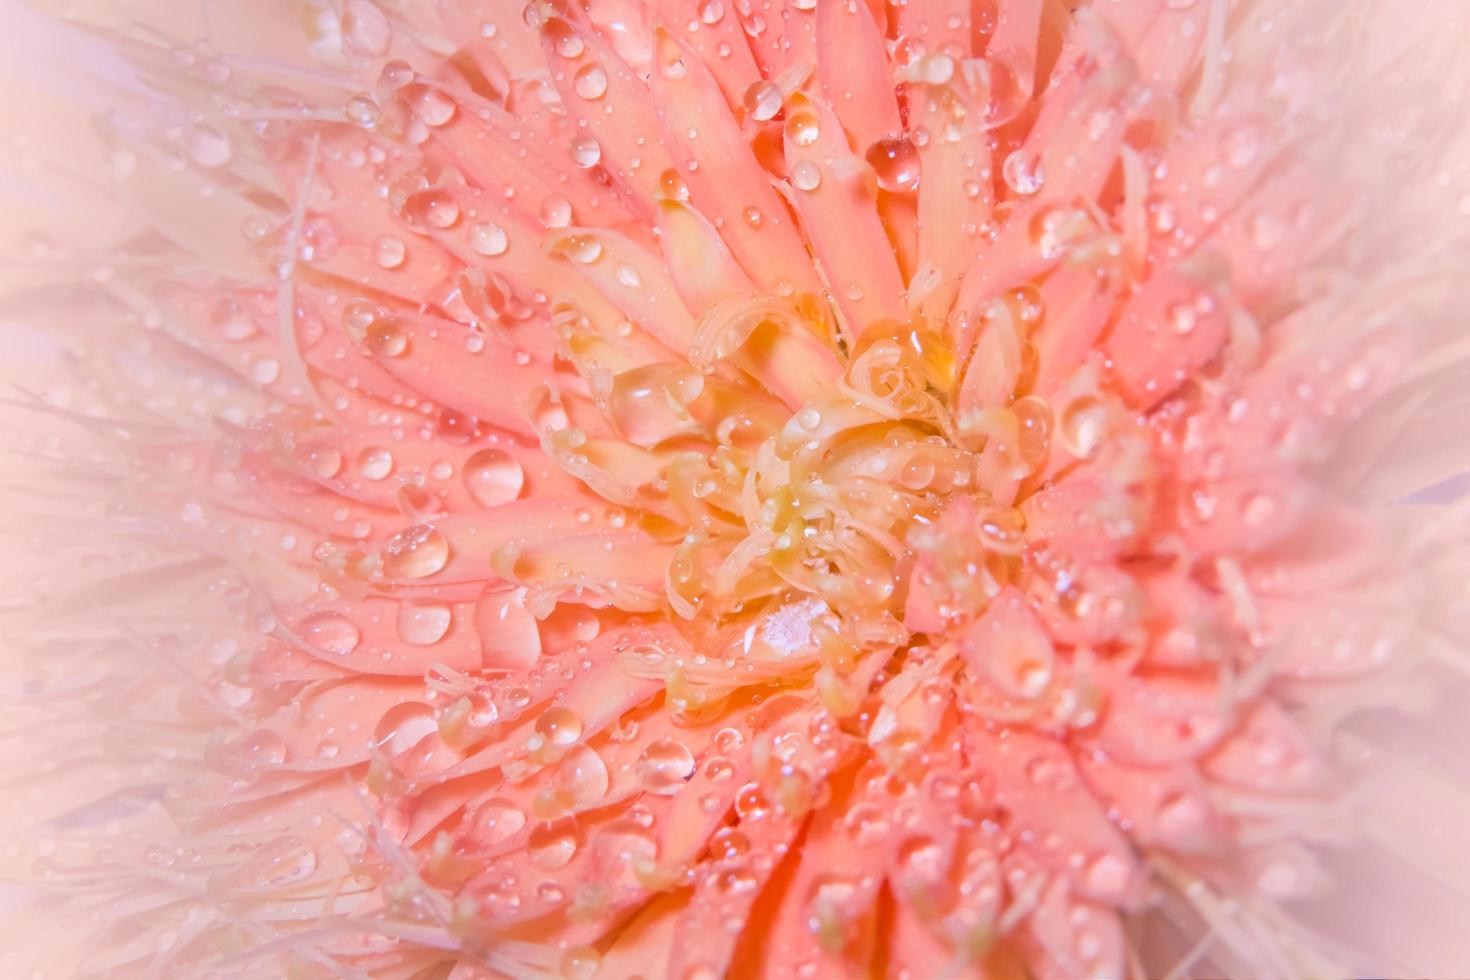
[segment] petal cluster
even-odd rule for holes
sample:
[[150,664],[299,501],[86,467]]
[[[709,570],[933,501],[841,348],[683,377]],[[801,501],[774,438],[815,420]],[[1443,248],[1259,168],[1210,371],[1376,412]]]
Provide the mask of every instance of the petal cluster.
[[[1212,936],[1202,968],[1294,977],[1333,967],[1281,909],[1320,881],[1308,840],[1336,815],[1343,783],[1326,741],[1334,705],[1363,703],[1400,662],[1413,627],[1400,544],[1332,484],[1341,441],[1409,376],[1417,351],[1372,296],[1323,286],[1318,272],[1340,258],[1351,189],[1321,176],[1322,79],[1295,47],[1258,43],[1271,21],[1213,1],[659,0],[346,2],[240,24],[242,52],[129,47],[146,74],[190,80],[167,126],[115,122],[124,181],[155,227],[136,242],[138,291],[118,288],[148,337],[142,359],[206,375],[186,408],[123,400],[103,437],[125,444],[127,512],[160,556],[97,575],[160,573],[193,583],[213,625],[163,641],[142,634],[107,656],[117,697],[171,753],[124,766],[162,805],[126,811],[138,847],[101,856],[63,819],[37,879],[100,903],[108,949],[88,969],[304,977],[1117,976],[1170,970],[1180,936]],[[208,228],[166,202],[180,187],[209,199]]]

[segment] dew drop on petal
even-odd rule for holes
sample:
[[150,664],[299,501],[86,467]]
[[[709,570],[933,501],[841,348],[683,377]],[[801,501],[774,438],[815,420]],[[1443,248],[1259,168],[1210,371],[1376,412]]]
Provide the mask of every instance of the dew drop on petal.
[[581,234],[565,237],[557,244],[557,251],[561,254],[580,264],[590,264],[596,262],[603,255],[603,246],[598,236]]
[[416,701],[409,701],[395,705],[383,714],[374,731],[373,744],[387,755],[394,757],[402,755],[430,735],[437,734],[438,723],[433,710],[428,704]]
[[574,90],[579,97],[588,100],[598,100],[606,93],[608,86],[608,78],[605,70],[599,64],[588,64],[579,69],[574,77],[573,84]]
[[373,256],[378,265],[386,269],[397,269],[403,265],[407,255],[407,247],[401,239],[392,235],[384,235],[378,237],[373,244]]
[[378,103],[370,94],[360,93],[349,98],[344,109],[344,114],[349,121],[358,126],[367,129],[375,127],[381,119],[381,109]]
[[564,198],[552,196],[543,200],[539,211],[542,222],[548,228],[560,228],[570,226],[572,218],[572,208],[570,202]]
[[905,136],[896,138],[880,139],[871,145],[866,154],[866,160],[873,169],[880,188],[891,193],[911,192],[917,188],[920,176],[920,156],[912,140]]
[[695,759],[687,746],[674,738],[662,738],[646,746],[636,763],[636,776],[645,791],[658,795],[671,795],[677,792],[694,771]]
[[549,40],[556,54],[563,58],[573,59],[581,56],[586,48],[581,37],[565,19],[553,16],[542,29],[544,34]]
[[188,136],[188,150],[190,158],[201,166],[212,168],[224,166],[232,159],[233,153],[229,137],[217,128],[207,125],[198,125],[191,129]]
[[699,4],[698,15],[701,22],[707,25],[713,25],[719,22],[724,16],[725,8],[722,0],[704,0]]
[[774,118],[781,109],[784,100],[780,89],[768,80],[763,79],[752,83],[743,93],[743,105],[750,119],[763,122]]
[[345,655],[356,649],[361,639],[361,633],[354,623],[342,614],[331,611],[320,611],[309,615],[299,623],[299,630],[303,638],[313,646],[332,654]]
[[360,475],[365,479],[375,481],[386,478],[392,471],[394,466],[394,460],[390,451],[381,447],[367,447],[360,451],[356,459],[356,467]]
[[571,818],[538,825],[530,834],[527,840],[527,851],[532,864],[544,870],[554,870],[564,867],[575,855],[580,845],[576,826]]
[[445,603],[417,600],[404,600],[399,605],[396,626],[398,635],[405,643],[415,646],[430,646],[442,639],[448,631],[451,624],[452,616],[450,607]]
[[442,532],[430,525],[417,524],[400,531],[387,541],[382,548],[382,569],[385,576],[392,579],[419,579],[435,574],[444,568],[449,559],[449,544]]
[[820,136],[820,122],[818,116],[811,111],[801,110],[788,115],[785,126],[785,138],[798,147],[809,147],[816,143]]
[[588,946],[577,946],[569,949],[562,956],[560,966],[560,974],[568,980],[591,980],[597,973],[601,964],[601,956],[595,948]]
[[466,818],[478,843],[489,846],[511,838],[524,827],[526,820],[524,812],[508,799],[496,797],[476,805]]
[[1058,437],[1063,447],[1072,455],[1081,459],[1089,458],[1095,453],[1105,436],[1108,417],[1106,403],[1094,396],[1087,395],[1074,399],[1065,406],[1058,421]]
[[554,746],[568,746],[574,743],[580,738],[583,726],[580,718],[570,709],[560,706],[554,706],[543,712],[538,718],[534,727],[536,732],[548,744]]
[[579,745],[570,750],[558,766],[558,778],[563,788],[577,807],[584,808],[596,804],[605,797],[610,787],[611,781],[606,763],[596,751],[584,745]]
[[584,137],[574,141],[571,147],[570,156],[573,163],[579,168],[586,169],[597,166],[601,159],[601,146],[594,138]]
[[799,189],[807,192],[814,191],[821,183],[821,172],[819,166],[811,161],[804,160],[797,163],[793,168],[791,178],[792,184]]
[[272,358],[262,358],[255,361],[252,365],[250,371],[251,380],[260,385],[268,385],[273,383],[280,377],[280,363]]
[[479,254],[492,257],[503,255],[508,249],[508,236],[502,227],[492,223],[478,223],[471,228],[469,240],[472,249]]
[[1016,193],[1022,195],[1033,195],[1041,189],[1046,178],[1040,156],[1023,148],[1014,151],[1007,156],[1002,166],[1002,177],[1007,186]]
[[491,507],[512,501],[518,497],[524,484],[523,470],[515,458],[503,450],[490,448],[478,451],[467,459],[463,467],[462,478],[469,494],[480,506]]

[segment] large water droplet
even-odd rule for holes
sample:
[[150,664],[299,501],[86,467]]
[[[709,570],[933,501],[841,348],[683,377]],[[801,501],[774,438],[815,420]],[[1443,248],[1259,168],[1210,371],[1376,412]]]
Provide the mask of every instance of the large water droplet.
[[359,452],[356,461],[356,466],[359,473],[364,479],[375,481],[386,478],[392,471],[394,466],[394,460],[390,451],[381,447],[366,447]]
[[757,121],[768,121],[780,112],[784,100],[781,90],[772,82],[763,79],[752,83],[743,93],[743,105],[750,119]]
[[610,787],[610,777],[606,764],[598,753],[585,745],[578,745],[569,751],[558,767],[558,778],[563,790],[577,808],[584,809],[595,805],[605,797]]
[[674,795],[694,772],[695,760],[691,752],[683,743],[671,738],[662,738],[645,747],[636,764],[636,775],[645,791],[658,795]]
[[475,502],[485,507],[493,507],[517,499],[525,482],[521,465],[505,451],[498,449],[483,449],[474,454],[464,463],[462,476],[466,489]]
[[405,702],[388,709],[380,719],[374,731],[373,744],[389,756],[397,757],[411,749],[426,737],[438,732],[438,723],[433,710],[428,704],[421,702]]
[[601,98],[608,89],[608,78],[605,70],[599,64],[588,64],[579,69],[574,77],[573,88],[577,95],[584,99],[593,100]]
[[449,555],[448,541],[440,531],[429,525],[417,524],[400,531],[385,543],[381,551],[383,575],[393,579],[419,579],[435,574],[446,566]]
[[452,618],[451,609],[447,604],[418,600],[406,600],[400,603],[397,618],[397,633],[405,643],[416,646],[428,646],[437,643],[448,632]]
[[883,139],[874,142],[867,151],[866,160],[875,172],[879,187],[886,191],[896,193],[910,192],[917,188],[921,173],[919,153],[912,140],[905,136]]
[[378,265],[386,269],[396,269],[402,266],[407,256],[407,248],[401,239],[392,235],[384,235],[377,238],[373,244],[373,256]]
[[376,126],[381,119],[381,109],[378,103],[370,94],[360,93],[349,98],[344,109],[344,113],[347,119],[354,124],[366,129],[370,129]]
[[1084,395],[1074,399],[1065,406],[1059,419],[1058,430],[1059,440],[1067,452],[1080,459],[1090,458],[1097,450],[1106,434],[1109,413],[1106,404],[1096,396]]
[[572,59],[581,56],[585,49],[585,43],[568,21],[557,16],[547,20],[542,32],[551,42],[552,47],[556,54],[563,58]]
[[601,240],[594,235],[580,234],[569,236],[560,240],[556,247],[557,252],[580,264],[590,264],[599,260],[603,253],[603,246]]
[[798,147],[809,147],[816,143],[820,136],[820,121],[816,114],[808,110],[801,110],[788,115],[785,126],[785,138]]
[[502,255],[507,251],[509,243],[507,234],[501,226],[491,223],[478,223],[471,228],[469,240],[472,249],[480,254],[492,257]]
[[818,165],[811,161],[804,160],[797,163],[793,168],[791,178],[792,184],[799,189],[808,192],[815,190],[820,184],[822,178],[821,171]]
[[1014,151],[1007,156],[1002,166],[1002,177],[1007,186],[1016,193],[1022,195],[1032,195],[1040,191],[1045,181],[1045,172],[1040,156],[1023,148]]
[[465,819],[479,843],[490,846],[510,838],[520,831],[526,822],[525,814],[510,800],[496,797],[477,804]]
[[331,654],[344,655],[351,653],[360,643],[361,633],[354,623],[342,614],[332,611],[320,611],[309,615],[299,623],[299,629],[304,639],[312,645]]
[[544,199],[540,204],[539,215],[544,225],[548,228],[557,228],[568,227],[571,223],[573,215],[571,203],[564,198],[551,196]]
[[575,713],[566,707],[554,706],[543,712],[538,718],[535,724],[535,732],[548,746],[565,747],[574,744],[582,733],[582,721]]
[[570,154],[571,159],[575,166],[585,169],[596,167],[601,160],[602,151],[599,143],[591,137],[583,137],[574,141],[571,147]]
[[538,826],[531,833],[527,841],[528,854],[533,865],[544,870],[554,870],[564,867],[575,855],[580,844],[575,823],[570,818]]

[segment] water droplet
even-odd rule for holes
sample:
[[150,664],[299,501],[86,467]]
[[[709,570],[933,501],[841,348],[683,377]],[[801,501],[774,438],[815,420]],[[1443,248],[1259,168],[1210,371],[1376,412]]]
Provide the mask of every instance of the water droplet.
[[524,475],[520,464],[505,451],[497,449],[484,449],[473,454],[464,464],[462,478],[469,494],[480,506],[491,507],[506,503],[519,497],[524,481]]
[[385,543],[381,551],[383,575],[392,579],[418,579],[433,575],[445,567],[449,557],[449,545],[444,535],[431,525],[417,524],[400,531]]
[[303,222],[299,243],[299,257],[304,261],[320,261],[331,257],[340,245],[341,236],[336,224],[331,219],[321,215],[313,215]]
[[280,377],[280,363],[272,358],[263,358],[255,361],[252,365],[250,371],[251,380],[255,383],[261,385],[268,385],[273,383]]
[[636,764],[636,774],[645,791],[658,795],[674,795],[694,772],[695,762],[693,755],[683,743],[671,738],[662,738],[645,747]]
[[1084,882],[1088,889],[1100,897],[1122,899],[1132,880],[1132,872],[1127,862],[1113,854],[1103,854],[1094,859],[1087,867]]
[[391,453],[386,449],[379,447],[368,447],[359,452],[356,462],[357,469],[363,478],[374,481],[383,479],[391,473],[394,466],[394,460]]
[[557,244],[556,248],[559,253],[580,264],[590,264],[596,262],[603,255],[603,246],[600,239],[594,235],[584,234],[579,234],[562,238]]
[[361,632],[345,615],[331,611],[321,611],[311,614],[301,621],[298,628],[303,638],[312,645],[331,654],[344,655],[351,653],[360,644]]
[[486,846],[492,846],[513,836],[520,831],[526,822],[525,814],[510,800],[503,798],[492,798],[477,805],[465,817],[478,841]]
[[240,304],[234,299],[227,298],[219,301],[210,316],[210,325],[227,340],[237,342],[253,337],[259,331],[252,319]]
[[595,139],[588,137],[582,137],[573,142],[570,153],[571,159],[575,166],[584,169],[595,167],[601,160],[601,146]]
[[811,161],[804,160],[799,162],[793,167],[791,179],[794,186],[803,191],[814,191],[819,185],[821,181],[821,171],[817,164]]
[[1058,428],[1059,440],[1067,451],[1075,457],[1083,459],[1091,457],[1096,451],[1106,434],[1108,411],[1106,404],[1096,396],[1084,395],[1073,400],[1065,406],[1060,416]]
[[232,147],[228,136],[217,128],[207,125],[198,125],[191,129],[188,139],[188,150],[190,158],[201,166],[212,168],[224,166],[232,159]]
[[605,797],[610,787],[610,775],[606,764],[596,751],[585,745],[577,745],[568,752],[558,767],[558,779],[561,787],[576,807],[585,808],[595,805]]
[[556,54],[563,58],[573,59],[581,56],[585,49],[584,41],[567,20],[557,17],[548,19],[543,28],[544,35],[549,39]]
[[748,206],[743,211],[743,217],[750,226],[754,228],[759,228],[763,222],[763,217],[761,212],[755,206]]
[[717,23],[723,18],[725,11],[724,4],[719,0],[703,0],[699,7],[698,12],[699,19],[706,25],[712,25]]
[[569,746],[577,741],[582,731],[582,721],[575,713],[566,707],[557,706],[546,709],[538,718],[535,724],[535,732],[549,745],[559,747]]
[[1016,193],[1022,195],[1032,195],[1038,192],[1044,184],[1045,178],[1044,168],[1040,156],[1033,152],[1023,149],[1017,149],[1007,156],[1002,167],[1002,177],[1007,186]]
[[494,257],[504,254],[508,248],[508,237],[504,229],[494,223],[478,223],[471,228],[469,240],[472,249],[482,255]]
[[868,150],[865,158],[876,174],[879,187],[888,192],[897,193],[911,192],[917,188],[921,174],[919,153],[912,140],[905,136],[875,141]]
[[363,336],[363,341],[369,353],[376,357],[402,357],[409,352],[409,336],[400,323],[390,317],[383,319],[376,319],[368,326],[368,330]]
[[571,203],[564,198],[551,196],[544,199],[540,204],[539,215],[545,227],[550,228],[559,228],[568,227],[571,223],[573,215]]
[[332,446],[321,444],[310,444],[298,447],[295,454],[298,464],[315,478],[321,480],[329,480],[339,473],[343,464],[342,454]]
[[442,603],[417,600],[406,600],[399,603],[397,619],[397,633],[405,643],[415,646],[428,646],[437,643],[448,632],[452,619],[450,606]]
[[381,118],[381,109],[378,103],[370,94],[360,93],[351,97],[347,102],[344,109],[344,113],[347,119],[354,124],[366,129],[370,129],[376,126]]
[[785,138],[798,147],[809,147],[816,143],[820,136],[820,121],[816,114],[806,109],[788,114],[785,126]]
[[412,108],[415,116],[427,126],[433,128],[444,126],[452,120],[458,110],[455,102],[442,92],[437,89],[425,85],[418,86],[412,101]]
[[387,710],[380,719],[374,731],[374,745],[391,757],[401,756],[427,737],[438,732],[438,723],[431,706],[423,702],[411,701],[398,704]]
[[578,70],[574,77],[573,88],[577,95],[586,100],[595,100],[601,98],[608,89],[608,78],[604,69],[599,64],[587,64]]
[[386,269],[396,269],[403,265],[407,255],[407,248],[401,239],[392,235],[378,236],[373,245],[373,252],[374,258],[378,265]]
[[601,957],[597,950],[589,946],[579,946],[568,949],[561,959],[561,975],[568,980],[592,980],[601,965]]
[[442,230],[452,227],[460,218],[460,209],[458,203],[451,194],[443,191],[426,191],[412,196],[407,204],[405,210],[430,227]]
[[763,122],[774,118],[780,111],[784,100],[781,90],[769,80],[762,79],[751,84],[743,93],[743,104],[750,119]]
[[564,867],[575,856],[579,843],[576,827],[572,819],[567,819],[540,825],[533,830],[527,840],[528,854],[533,865],[544,870],[554,870]]
[[1193,332],[1198,323],[1198,316],[1193,303],[1184,301],[1171,304],[1166,312],[1171,327],[1174,333],[1181,336],[1185,336]]

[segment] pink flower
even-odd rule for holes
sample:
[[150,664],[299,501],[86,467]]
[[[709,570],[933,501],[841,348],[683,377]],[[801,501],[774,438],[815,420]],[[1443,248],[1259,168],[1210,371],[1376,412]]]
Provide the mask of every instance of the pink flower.
[[[135,370],[195,376],[180,400],[116,389],[99,432],[124,465],[127,525],[155,539],[140,570],[171,576],[99,661],[97,689],[150,744],[116,768],[167,806],[130,808],[111,778],[55,810],[37,882],[67,894],[67,922],[98,933],[81,969],[130,976],[606,977],[1113,976],[1188,971],[1292,976],[1334,970],[1339,952],[1282,912],[1320,882],[1314,832],[1352,784],[1328,738],[1336,711],[1387,699],[1413,629],[1407,549],[1338,483],[1373,406],[1422,375],[1421,341],[1384,316],[1381,293],[1322,277],[1360,271],[1343,216],[1355,188],[1322,173],[1331,82],[1264,12],[1207,0],[952,2],[590,0],[585,3],[298,3],[309,59],[276,9],[214,10],[216,49],[125,47],[158,93],[144,125],[115,117],[116,168],[153,226],[124,252],[136,271],[98,289],[148,337]],[[99,812],[126,825],[104,854],[87,838]],[[133,602],[105,564],[91,605]],[[132,738],[97,714],[77,740]]]

